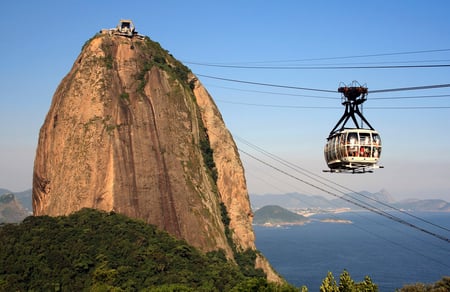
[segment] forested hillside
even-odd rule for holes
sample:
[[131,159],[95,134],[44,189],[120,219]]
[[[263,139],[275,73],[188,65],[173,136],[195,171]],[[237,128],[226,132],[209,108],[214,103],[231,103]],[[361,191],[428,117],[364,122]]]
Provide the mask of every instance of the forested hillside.
[[257,210],[254,215],[254,224],[264,225],[265,224],[302,224],[308,222],[308,218],[290,211],[279,206],[269,205]]
[[253,268],[255,252],[243,253],[238,265],[226,260],[223,252],[213,252],[205,254],[149,224],[128,218],[118,214],[85,209],[69,216],[53,217],[48,216],[28,217],[20,224],[0,224],[0,291],[85,291],[212,291],[260,291],[260,288],[269,291],[298,291],[295,287],[285,284],[281,286],[267,282],[262,271]]

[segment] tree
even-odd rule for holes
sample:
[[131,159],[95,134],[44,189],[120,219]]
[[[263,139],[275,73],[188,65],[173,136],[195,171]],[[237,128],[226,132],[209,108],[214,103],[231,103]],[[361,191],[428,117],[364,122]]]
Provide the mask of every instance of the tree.
[[371,278],[369,276],[365,276],[365,278],[363,282],[356,284],[357,290],[357,291],[374,292],[378,292],[378,286],[372,282]]
[[339,292],[339,289],[332,273],[332,272],[329,271],[326,277],[323,281],[321,286],[320,287],[320,292]]
[[435,291],[439,291],[439,288],[442,291],[450,291],[450,277],[446,276],[448,277],[444,277],[433,285],[433,288],[437,290]]
[[340,276],[339,289],[340,292],[352,292],[356,291],[355,283],[353,279],[351,277],[347,270],[344,270],[341,274]]
[[357,283],[352,279],[348,271],[346,269],[341,273],[338,286],[331,272],[328,272],[327,276],[323,281],[320,287],[320,292],[378,292],[378,287],[374,284],[369,276],[366,276],[364,281]]
[[397,291],[401,292],[424,292],[422,291],[429,292],[439,292],[450,291],[450,277],[443,277],[443,278],[435,283],[431,284],[418,283],[406,285],[402,287],[402,288]]

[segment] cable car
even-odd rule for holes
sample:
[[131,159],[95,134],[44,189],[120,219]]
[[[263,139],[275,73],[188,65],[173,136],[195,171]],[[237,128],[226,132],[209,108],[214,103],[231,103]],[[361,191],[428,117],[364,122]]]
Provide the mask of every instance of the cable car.
[[[361,110],[362,104],[367,99],[368,87],[360,86],[356,86],[357,82],[353,81],[352,86],[343,86],[338,88],[338,92],[342,93],[342,103],[345,107],[344,114],[330,133],[324,148],[324,156],[329,169],[324,171],[335,172],[343,172],[360,173],[371,172],[374,168],[383,168],[377,164],[380,158],[382,148],[380,135],[370,124],[363,115]],[[351,119],[355,127],[346,127],[347,122]],[[360,127],[355,116],[360,117],[362,122]],[[368,128],[362,128],[364,122]]]

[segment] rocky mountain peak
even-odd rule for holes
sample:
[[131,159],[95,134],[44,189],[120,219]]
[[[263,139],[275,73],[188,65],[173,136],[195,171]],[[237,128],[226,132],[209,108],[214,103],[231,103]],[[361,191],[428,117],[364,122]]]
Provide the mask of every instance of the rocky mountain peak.
[[[235,143],[210,95],[190,70],[169,54],[157,43],[139,35],[125,36],[107,32],[97,35],[86,43],[70,71],[60,84],[54,94],[50,108],[40,132],[35,161],[33,181],[33,215],[66,215],[83,208],[92,208],[121,213],[157,226],[205,251],[223,249],[229,258],[233,258],[233,250],[242,251],[255,248],[252,226],[252,214],[243,169]],[[264,259],[260,256],[255,262],[266,271],[269,279],[279,280]],[[231,231],[228,239],[225,232],[227,228]]]

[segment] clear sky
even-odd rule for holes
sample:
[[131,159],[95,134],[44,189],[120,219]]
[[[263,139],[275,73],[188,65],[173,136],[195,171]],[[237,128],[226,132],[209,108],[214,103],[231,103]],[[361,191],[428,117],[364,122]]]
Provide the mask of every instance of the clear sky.
[[[0,188],[20,191],[31,188],[33,163],[39,132],[57,86],[70,69],[85,42],[101,29],[115,27],[121,18],[133,20],[138,32],[158,42],[176,58],[186,64],[195,74],[246,81],[335,91],[341,82],[348,84],[354,80],[369,87],[368,101],[364,104],[364,114],[374,128],[380,132],[384,147],[381,162],[385,167],[372,174],[353,175],[321,173],[326,166],[323,156],[323,147],[329,132],[343,113],[339,94],[263,86],[199,77],[216,102],[232,134],[306,169],[358,191],[363,190],[374,192],[385,189],[395,198],[441,198],[450,201],[450,87],[433,89],[370,94],[370,90],[378,90],[450,83],[450,67],[379,69],[277,69],[212,67],[204,64],[277,67],[296,66],[348,66],[437,65],[450,64],[450,22],[448,18],[450,2],[442,1],[216,1],[27,1],[19,0],[2,3],[0,22],[2,29],[2,44],[0,48]],[[321,194],[317,190],[281,174],[242,154],[250,194],[298,192],[309,194]],[[236,139],[241,150],[260,156],[255,150]]]

